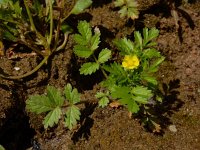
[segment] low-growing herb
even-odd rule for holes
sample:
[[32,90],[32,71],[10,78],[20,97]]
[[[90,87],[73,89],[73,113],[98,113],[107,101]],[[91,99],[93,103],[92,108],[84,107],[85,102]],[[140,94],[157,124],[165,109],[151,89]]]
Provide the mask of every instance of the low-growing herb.
[[115,0],[114,3],[115,7],[119,7],[120,8],[119,13],[120,13],[120,17],[124,17],[131,18],[133,20],[137,19],[139,15],[139,12],[137,6],[138,8],[138,4],[136,0]]
[[158,71],[158,66],[164,61],[164,57],[153,47],[157,44],[154,40],[159,34],[158,30],[154,28],[150,29],[144,28],[143,31],[143,35],[141,35],[139,31],[135,31],[134,36],[135,40],[134,42],[126,38],[113,40],[115,45],[120,51],[120,54],[123,58],[121,64],[115,62],[109,66],[104,66],[105,70],[110,73],[107,79],[103,82],[103,86],[105,86],[110,92],[113,99],[119,99],[120,103],[127,106],[128,110],[133,113],[137,113],[142,105],[148,104],[148,101],[156,95],[157,86],[158,82],[157,81],[154,73]]
[[101,92],[97,92],[95,96],[98,100],[99,99],[98,105],[100,106],[98,107],[103,107],[107,106],[109,102],[109,98],[107,97],[111,94],[109,92],[105,93]]
[[43,121],[44,128],[53,127],[56,123],[57,125],[59,121],[63,116],[64,118],[64,123],[67,128],[72,129],[74,125],[76,125],[78,120],[80,120],[80,116],[81,114],[79,108],[75,105],[80,102],[80,95],[77,90],[78,89],[72,89],[72,86],[68,83],[65,87],[63,94],[59,89],[58,89],[52,86],[47,86],[47,93],[42,95],[34,95],[30,96],[28,100],[26,102],[26,107],[28,111],[33,112],[38,114],[45,113],[46,115]]
[[89,59],[93,60],[92,61],[84,63],[81,67],[79,71],[80,71],[80,74],[89,75],[95,72],[100,69],[102,70],[104,75],[107,76],[102,68],[102,64],[103,64],[108,61],[111,56],[111,52],[110,50],[106,48],[101,50],[98,54],[98,56],[95,55],[95,51],[98,49],[100,41],[100,36],[101,34],[98,28],[97,27],[94,31],[94,35],[92,32],[92,28],[91,30],[90,24],[85,21],[80,21],[78,25],[78,28],[79,34],[75,34],[74,37],[75,42],[77,43],[74,47],[74,53],[78,56],[82,58]]

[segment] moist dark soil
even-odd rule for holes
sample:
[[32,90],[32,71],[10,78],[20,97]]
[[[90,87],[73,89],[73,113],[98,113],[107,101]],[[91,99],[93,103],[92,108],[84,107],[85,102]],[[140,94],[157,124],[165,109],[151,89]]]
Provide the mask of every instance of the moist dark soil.
[[[145,27],[156,27],[161,32],[157,40],[158,44],[157,49],[166,57],[165,61],[161,66],[157,76],[160,82],[160,89],[164,95],[163,104],[154,107],[154,116],[159,123],[162,129],[159,133],[153,132],[149,126],[143,125],[141,120],[146,117],[139,114],[131,117],[126,109],[122,107],[114,108],[109,107],[104,108],[100,108],[94,103],[88,103],[82,106],[82,113],[81,120],[75,129],[71,131],[67,130],[61,123],[54,127],[45,131],[42,124],[43,115],[37,115],[32,113],[26,112],[25,106],[25,102],[29,95],[36,94],[43,94],[47,85],[52,85],[61,89],[69,82],[82,93],[81,100],[96,101],[94,96],[99,87],[98,83],[102,80],[102,76],[98,73],[90,76],[84,76],[80,75],[78,70],[80,65],[72,51],[73,43],[72,35],[70,36],[66,49],[52,56],[49,62],[36,73],[24,79],[18,80],[0,80],[0,143],[8,150],[23,150],[27,149],[40,150],[66,150],[70,149],[75,150],[107,150],[111,149],[122,150],[148,150],[200,150],[200,41],[200,2],[196,0],[189,0],[188,3],[177,3],[176,8],[179,18],[178,26],[170,14],[171,9],[164,1],[154,0],[142,0],[139,2],[140,14],[139,18],[134,21],[124,18],[120,18],[118,13],[111,0],[95,0],[93,6],[83,14],[76,16],[71,16],[68,21],[70,25],[77,25],[78,20],[88,20],[93,27],[98,26],[102,34],[100,46],[114,49],[112,42],[113,38],[127,37],[133,40],[133,33],[136,29],[140,31]],[[22,74],[34,68],[40,60],[39,56],[29,56],[18,59],[9,59],[5,57],[0,58],[0,71],[8,74],[17,75]],[[19,71],[13,68],[19,66]]]

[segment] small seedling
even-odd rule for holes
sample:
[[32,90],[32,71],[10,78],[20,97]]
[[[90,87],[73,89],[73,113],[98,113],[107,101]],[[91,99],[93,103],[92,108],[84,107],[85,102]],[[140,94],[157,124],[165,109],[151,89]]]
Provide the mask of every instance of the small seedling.
[[[80,74],[89,75],[95,72],[100,69],[102,69],[102,64],[103,64],[108,61],[111,56],[111,52],[110,50],[106,48],[101,50],[97,58],[95,54],[94,54],[97,49],[98,49],[100,41],[100,32],[98,28],[96,28],[93,35],[92,30],[90,24],[85,21],[80,21],[78,25],[78,29],[79,33],[74,35],[74,39],[77,44],[77,45],[74,46],[74,50],[73,48],[75,54],[80,57],[83,58],[87,59],[92,58],[93,61],[88,62],[83,64],[80,69]],[[102,71],[105,76],[107,76],[104,71],[103,69]]]
[[133,20],[137,19],[139,15],[139,12],[137,8],[138,7],[138,3],[134,0],[115,0],[114,3],[115,7],[119,7],[120,8],[119,13],[120,13],[120,17],[125,17],[125,16],[132,19]]
[[107,97],[111,94],[109,92],[105,93],[101,92],[97,92],[95,96],[97,99],[100,99],[98,103],[99,107],[103,107],[107,106],[109,102],[109,98]]
[[26,108],[31,112],[37,113],[38,114],[45,113],[47,114],[44,119],[43,122],[44,128],[46,129],[49,127],[53,127],[56,123],[57,125],[59,121],[63,115],[65,119],[64,122],[65,126],[71,129],[76,125],[78,120],[80,120],[80,113],[81,115],[79,108],[75,105],[80,102],[80,95],[77,90],[78,89],[72,89],[72,86],[68,83],[66,87],[65,85],[64,94],[64,98],[63,96],[59,89],[54,88],[56,87],[51,86],[47,86],[47,94],[39,95],[34,95],[30,96],[28,100],[26,102]]

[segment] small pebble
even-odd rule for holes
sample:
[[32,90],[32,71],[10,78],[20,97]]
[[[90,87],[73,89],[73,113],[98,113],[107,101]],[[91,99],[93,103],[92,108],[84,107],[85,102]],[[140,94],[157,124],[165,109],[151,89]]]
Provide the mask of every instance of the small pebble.
[[14,67],[14,70],[19,71],[21,69],[18,67]]
[[198,88],[197,92],[200,93],[200,88]]
[[171,125],[168,127],[170,131],[175,133],[176,131],[177,133],[177,129],[175,125]]

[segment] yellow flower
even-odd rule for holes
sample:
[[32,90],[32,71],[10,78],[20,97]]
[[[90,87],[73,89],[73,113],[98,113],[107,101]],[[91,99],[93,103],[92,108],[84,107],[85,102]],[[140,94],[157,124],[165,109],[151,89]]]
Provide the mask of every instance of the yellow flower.
[[138,67],[139,65],[139,60],[137,56],[135,55],[126,55],[123,60],[122,65],[124,68],[129,69],[133,69]]

